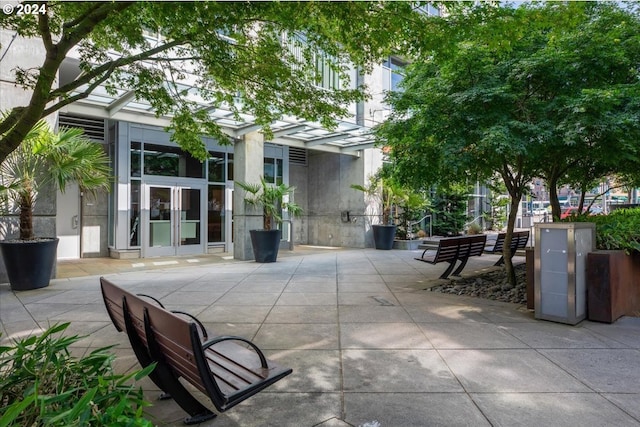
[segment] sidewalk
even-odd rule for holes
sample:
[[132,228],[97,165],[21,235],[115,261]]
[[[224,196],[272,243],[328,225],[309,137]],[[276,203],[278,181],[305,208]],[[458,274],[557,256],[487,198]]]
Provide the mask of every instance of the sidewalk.
[[[623,318],[611,325],[583,321],[577,327],[537,320],[522,306],[460,296],[445,295],[424,290],[437,282],[446,265],[434,266],[413,260],[420,251],[324,250],[302,247],[291,253],[283,253],[275,264],[233,261],[217,255],[195,262],[186,261],[200,257],[161,260],[80,261],[57,267],[62,276],[45,289],[13,293],[7,284],[0,285],[0,321],[3,337],[21,335],[54,322],[71,321],[71,332],[89,335],[73,350],[78,354],[108,344],[118,344],[116,369],[123,371],[138,367],[125,334],[118,334],[109,320],[101,300],[98,276],[103,273],[118,285],[158,297],[170,310],[179,308],[197,316],[211,332],[249,337],[271,358],[293,369],[293,374],[202,426],[220,427],[259,426],[332,427],[361,426],[399,427],[420,426],[640,426],[640,318]],[[148,411],[158,425],[181,426],[185,413],[171,401],[154,401],[159,391],[146,379],[143,384],[153,405]],[[462,275],[493,268],[497,254],[471,259]],[[170,266],[152,263],[177,260]]]

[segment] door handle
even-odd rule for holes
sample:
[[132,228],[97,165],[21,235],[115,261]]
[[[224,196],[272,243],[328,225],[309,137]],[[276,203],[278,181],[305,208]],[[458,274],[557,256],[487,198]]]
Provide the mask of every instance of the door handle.
[[79,217],[78,215],[74,215],[71,219],[71,228],[73,229],[77,229],[79,224]]

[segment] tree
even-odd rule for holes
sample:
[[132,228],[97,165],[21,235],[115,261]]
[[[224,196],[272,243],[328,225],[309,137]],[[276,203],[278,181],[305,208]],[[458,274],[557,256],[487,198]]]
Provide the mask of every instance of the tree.
[[244,200],[247,205],[253,206],[263,210],[263,220],[264,230],[271,230],[276,226],[282,223],[282,211],[286,211],[292,216],[296,217],[301,215],[303,211],[301,207],[293,202],[286,201],[284,200],[294,193],[295,187],[284,184],[274,185],[268,184],[262,176],[260,184],[251,183],[237,182],[240,187],[248,193]]
[[[36,69],[16,68],[16,82],[32,94],[28,104],[14,107],[0,123],[0,161],[15,150],[39,120],[75,101],[85,98],[101,84],[111,91],[121,88],[134,91],[135,98],[148,101],[158,115],[172,116],[173,140],[200,159],[206,158],[206,152],[200,138],[203,133],[224,141],[228,140],[220,127],[193,98],[200,97],[213,109],[226,103],[238,117],[241,112],[251,112],[269,137],[269,124],[286,114],[320,122],[331,128],[336,117],[345,115],[348,104],[363,97],[362,91],[347,81],[347,71],[352,64],[365,70],[399,44],[399,40],[409,36],[408,20],[420,19],[409,2],[212,2],[42,2],[45,13],[0,15],[1,27],[22,37],[39,38],[45,50],[42,65]],[[56,88],[56,79],[62,63],[73,48],[80,52],[80,74]],[[342,89],[328,91],[318,86],[318,61],[342,76]],[[187,77],[185,70],[192,70],[197,94],[179,83]],[[161,38],[151,42],[146,35],[162,34]]]
[[[437,184],[458,183],[489,179],[495,174],[500,175],[511,197],[511,204],[505,247],[506,270],[511,280],[515,284],[515,273],[510,262],[510,241],[520,201],[528,183],[538,173],[538,167],[529,154],[539,129],[527,122],[526,113],[517,108],[518,97],[504,84],[511,76],[514,56],[527,57],[532,51],[533,39],[521,31],[526,27],[518,10],[481,5],[470,13],[454,13],[448,18],[434,18],[433,25],[441,29],[433,34],[442,35],[444,31],[449,36],[433,41],[430,55],[425,54],[410,67],[403,82],[404,92],[391,94],[389,101],[395,110],[390,119],[378,129],[378,137],[392,148],[390,154],[398,179],[418,187]],[[505,47],[506,42],[513,43],[509,48]],[[458,43],[451,42],[454,37]]]
[[51,131],[45,121],[39,121],[31,130],[21,145],[8,156],[0,165],[0,206],[4,212],[19,211],[19,237],[22,241],[35,239],[33,224],[33,210],[39,195],[46,191],[57,190],[64,192],[67,184],[76,182],[83,191],[94,192],[101,189],[107,191],[110,187],[111,177],[108,157],[104,152],[102,146],[85,137],[81,129],[73,128],[64,128],[56,133]]
[[539,99],[538,122],[547,121],[548,137],[541,155],[541,174],[551,191],[550,199],[553,217],[560,217],[560,207],[556,189],[565,183],[581,190],[582,196],[605,177],[614,174],[637,174],[640,169],[640,75],[638,65],[640,61],[640,16],[613,3],[593,3],[571,8],[572,20],[563,26],[553,28],[547,42],[526,61],[521,62],[519,73],[527,76],[528,84],[535,89],[530,96]]
[[[587,148],[588,143],[596,143],[603,149],[616,136],[624,140],[614,148],[631,147],[632,153],[637,147],[637,140],[627,138],[619,130],[629,128],[635,110],[628,111],[606,138],[596,139],[598,128],[612,111],[603,107],[585,131],[580,125],[586,118],[579,113],[588,106],[587,98],[596,96],[583,78],[584,86],[579,85],[579,74],[591,66],[588,54],[575,54],[575,49],[585,49],[594,54],[603,48],[598,43],[601,38],[592,33],[606,24],[591,25],[606,16],[610,26],[614,16],[629,18],[618,27],[630,26],[631,30],[618,30],[622,44],[629,45],[628,51],[638,53],[637,16],[612,4],[567,2],[538,4],[525,4],[517,8],[481,3],[459,7],[446,17],[432,19],[430,32],[425,35],[423,55],[409,69],[404,82],[404,92],[390,95],[389,100],[395,111],[390,120],[378,129],[379,140],[392,148],[390,156],[399,179],[419,187],[440,182],[486,180],[496,175],[501,177],[511,198],[504,249],[506,271],[511,283],[516,284],[510,253],[510,243],[520,201],[532,179],[557,164],[564,168],[576,159],[596,161],[604,156]],[[598,96],[625,90],[625,95],[609,105],[620,107],[636,93],[636,101],[624,104],[637,105],[638,59],[627,62],[626,82],[604,85]],[[575,75],[573,90],[564,90],[568,75]],[[602,55],[594,61],[607,60]]]

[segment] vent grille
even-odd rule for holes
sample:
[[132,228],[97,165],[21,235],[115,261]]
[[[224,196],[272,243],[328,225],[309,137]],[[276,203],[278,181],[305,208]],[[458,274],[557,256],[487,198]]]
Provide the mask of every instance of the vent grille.
[[303,148],[293,147],[289,147],[289,163],[297,165],[307,166],[307,149]]
[[103,119],[90,118],[71,115],[59,114],[59,127],[66,127],[81,128],[89,139],[98,142],[105,143],[105,124]]

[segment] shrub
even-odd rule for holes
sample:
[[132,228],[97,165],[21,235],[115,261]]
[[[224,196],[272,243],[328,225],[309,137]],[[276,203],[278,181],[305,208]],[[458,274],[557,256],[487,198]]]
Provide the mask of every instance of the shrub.
[[150,405],[143,397],[141,388],[136,390],[130,383],[132,379],[138,380],[147,375],[153,369],[153,365],[143,370],[124,375],[113,374],[112,363],[115,357],[107,351],[112,347],[100,348],[81,358],[75,358],[70,355],[69,346],[79,340],[79,336],[66,337],[61,334],[70,324],[65,323],[53,326],[39,335],[17,340],[10,346],[0,346],[0,426],[127,426],[144,427],[154,425],[142,415],[143,408]]
[[573,215],[562,221],[585,222],[594,222],[596,225],[596,248],[602,250],[624,250],[628,253],[635,251],[640,251],[640,208],[632,208],[628,209],[618,209],[607,215]]
[[467,234],[472,235],[482,234],[483,230],[481,225],[476,222],[471,222],[467,227],[467,231],[466,229]]

